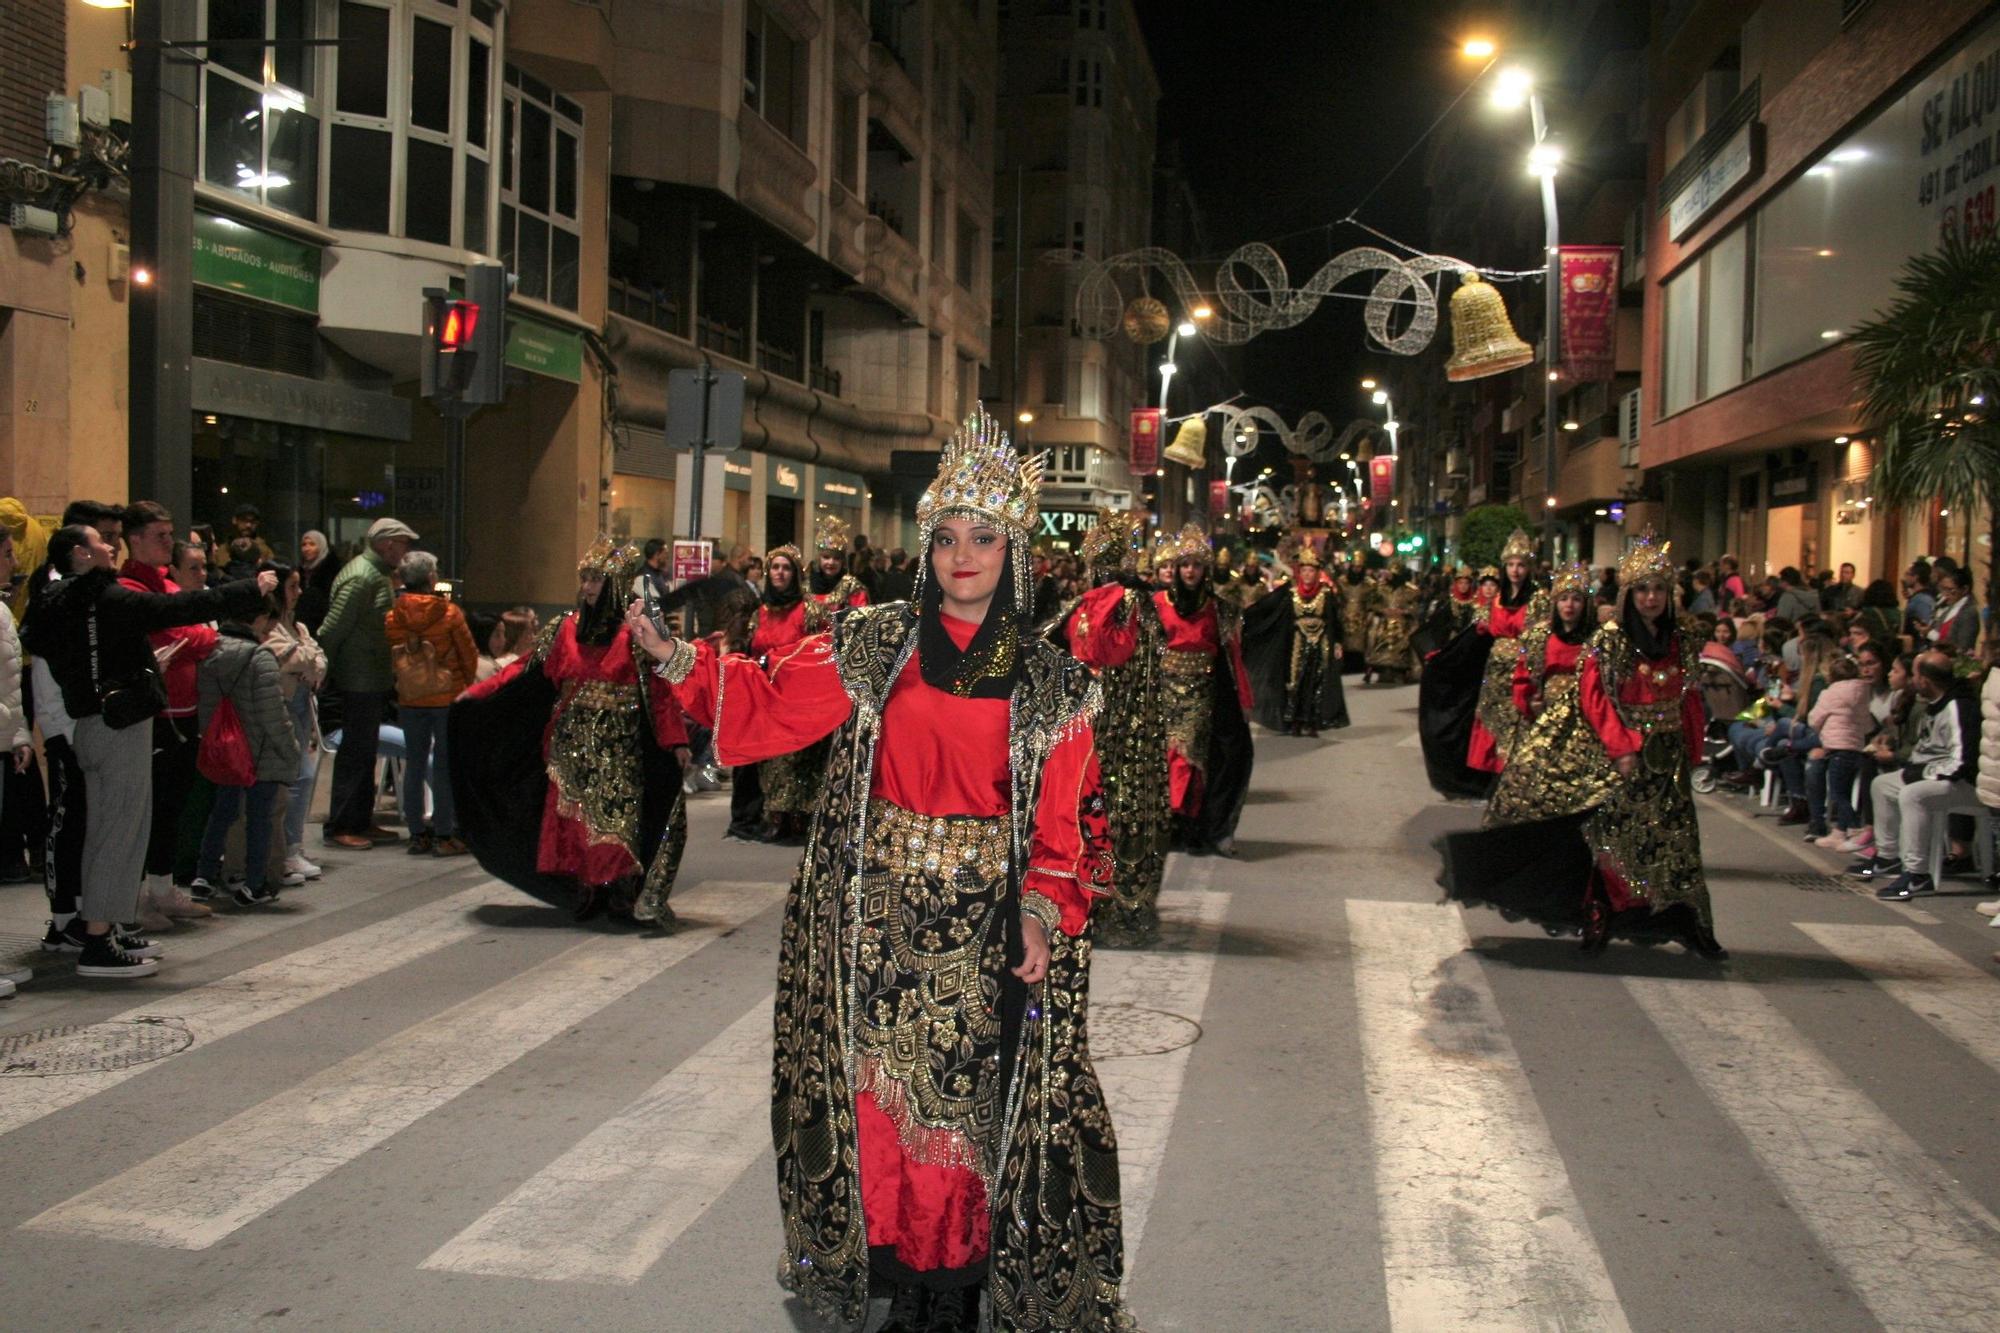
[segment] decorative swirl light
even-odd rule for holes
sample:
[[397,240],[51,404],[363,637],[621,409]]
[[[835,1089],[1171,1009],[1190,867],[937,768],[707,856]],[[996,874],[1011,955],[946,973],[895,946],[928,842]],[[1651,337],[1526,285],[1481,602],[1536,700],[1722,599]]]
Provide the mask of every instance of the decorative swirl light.
[[[1269,429],[1291,454],[1324,462],[1335,455],[1332,426],[1328,418],[1318,411],[1310,411],[1300,417],[1296,426],[1288,426],[1276,410],[1263,406],[1235,407],[1226,405],[1221,410],[1228,414],[1222,433],[1222,448],[1227,456],[1243,457],[1255,450],[1260,429]],[[1244,436],[1239,444],[1237,435]]]
[[[1419,255],[1406,260],[1377,247],[1357,247],[1326,262],[1303,287],[1292,289],[1283,260],[1269,244],[1254,242],[1238,248],[1219,263],[1215,277],[1217,314],[1203,325],[1203,336],[1222,345],[1241,345],[1263,333],[1292,328],[1306,321],[1346,280],[1364,273],[1380,273],[1365,300],[1364,323],[1374,342],[1399,355],[1417,355],[1429,345],[1438,327],[1437,297],[1426,281],[1435,273],[1468,270],[1474,266],[1447,256]],[[1147,247],[1092,261],[1067,253],[1050,256],[1052,260],[1081,268],[1075,304],[1076,318],[1083,336],[1105,340],[1118,332],[1127,300],[1116,275],[1151,270],[1160,274],[1186,311],[1207,303],[1185,261],[1163,247]],[[1408,325],[1399,333],[1392,333],[1391,321],[1398,306],[1408,311]],[[1246,271],[1256,281],[1247,287],[1240,275]]]

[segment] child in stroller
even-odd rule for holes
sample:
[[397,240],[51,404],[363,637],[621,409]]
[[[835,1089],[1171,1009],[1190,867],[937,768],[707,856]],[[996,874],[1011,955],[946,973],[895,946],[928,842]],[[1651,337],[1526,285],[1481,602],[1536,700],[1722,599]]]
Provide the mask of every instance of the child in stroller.
[[1692,787],[1696,792],[1706,794],[1716,789],[1718,773],[1735,766],[1732,747],[1728,738],[1728,726],[1750,707],[1756,695],[1755,687],[1733,652],[1715,643],[1704,647],[1697,674],[1708,718],[1704,741],[1703,759],[1691,772]]

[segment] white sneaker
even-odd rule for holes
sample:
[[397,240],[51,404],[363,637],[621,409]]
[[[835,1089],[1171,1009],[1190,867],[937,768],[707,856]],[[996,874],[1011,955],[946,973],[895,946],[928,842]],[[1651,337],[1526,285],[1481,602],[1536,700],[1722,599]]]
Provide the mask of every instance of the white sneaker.
[[136,922],[140,929],[148,932],[159,933],[173,930],[174,921],[165,914],[150,892],[143,889],[139,899]]
[[304,854],[302,848],[295,848],[286,858],[284,868],[287,883],[291,883],[290,876],[297,874],[301,881],[319,879],[323,874],[323,868],[311,862]]
[[293,870],[288,863],[282,872],[278,882],[280,887],[297,887],[306,883],[306,877],[303,873]]
[[1981,915],[1994,918],[2000,918],[2000,900],[1975,904],[1974,910]]
[[149,891],[149,900],[153,907],[163,915],[171,920],[200,919],[213,917],[213,909],[206,904],[194,901],[185,890],[173,885],[170,878],[161,876],[165,888],[156,887]]
[[16,964],[0,964],[0,981],[4,981],[10,987],[29,982],[33,976],[33,968]]
[[12,998],[16,993],[17,988],[15,983],[11,981],[0,980],[0,999]]

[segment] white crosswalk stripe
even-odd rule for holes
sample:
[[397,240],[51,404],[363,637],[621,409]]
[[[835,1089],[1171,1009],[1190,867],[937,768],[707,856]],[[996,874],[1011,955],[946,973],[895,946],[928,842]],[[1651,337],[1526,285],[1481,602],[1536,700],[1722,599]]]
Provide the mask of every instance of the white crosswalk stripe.
[[1627,979],[1625,985],[1716,1105],[1733,1121],[1764,1169],[1842,1270],[1854,1292],[1887,1330],[2000,1330],[2000,1306],[1994,1300],[1990,1278],[2000,1257],[2000,1220],[1973,1199],[1799,1033],[1752,985],[1733,982]]
[[1349,900],[1346,909],[1355,958],[1355,978],[1390,1319],[1397,1333],[1453,1329],[1626,1330],[1627,1319],[1486,982],[1458,911],[1427,904]]
[[670,938],[589,939],[514,977],[346,1060],[25,1223],[26,1227],[182,1249],[206,1249],[564,1031],[648,982],[776,901],[774,885],[707,885],[683,906],[690,923]]
[[1976,1056],[1990,1068],[2000,1072],[2000,990],[1991,973],[1973,965],[1909,928],[1801,922],[1797,927],[1838,958],[1868,975],[1878,987]]

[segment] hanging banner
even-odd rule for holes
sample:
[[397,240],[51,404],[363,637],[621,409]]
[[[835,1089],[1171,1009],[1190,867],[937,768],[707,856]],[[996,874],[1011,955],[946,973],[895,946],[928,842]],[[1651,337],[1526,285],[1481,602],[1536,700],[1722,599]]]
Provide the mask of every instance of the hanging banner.
[[1391,456],[1376,456],[1369,461],[1370,488],[1370,505],[1378,511],[1389,509],[1394,483],[1395,459]]
[[1561,356],[1564,379],[1571,383],[1592,383],[1612,380],[1616,369],[1617,315],[1621,248],[1617,246],[1581,245],[1559,247]]
[[1219,519],[1227,516],[1230,508],[1229,483],[1225,480],[1217,480],[1209,482],[1209,508],[1211,516]]
[[1153,474],[1159,467],[1159,444],[1162,427],[1163,410],[1159,408],[1142,408],[1131,411],[1129,441],[1128,466],[1133,476],[1137,477]]

